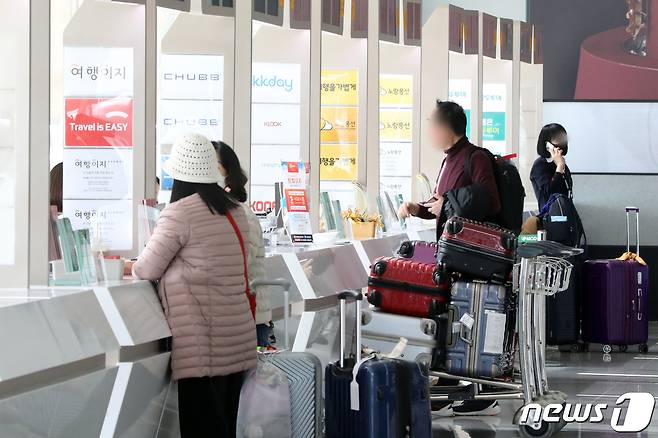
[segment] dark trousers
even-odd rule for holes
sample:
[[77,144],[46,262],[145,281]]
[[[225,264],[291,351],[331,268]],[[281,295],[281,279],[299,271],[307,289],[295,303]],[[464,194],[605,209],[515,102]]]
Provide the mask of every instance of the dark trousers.
[[257,342],[257,347],[266,347],[270,344],[269,340],[270,336],[270,332],[271,330],[269,324],[256,324]]
[[181,438],[227,437],[232,438],[236,437],[236,424],[239,402],[240,392],[244,376],[243,372],[223,376],[179,379],[178,384],[179,419]]

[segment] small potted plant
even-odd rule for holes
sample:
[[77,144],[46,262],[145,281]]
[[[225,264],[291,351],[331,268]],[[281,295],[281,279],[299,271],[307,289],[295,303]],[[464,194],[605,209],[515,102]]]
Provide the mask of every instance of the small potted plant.
[[373,215],[369,214],[365,211],[362,211],[349,209],[343,213],[343,219],[346,220],[351,227],[353,238],[359,240],[374,238],[377,227],[382,227],[383,225],[382,219],[380,215]]

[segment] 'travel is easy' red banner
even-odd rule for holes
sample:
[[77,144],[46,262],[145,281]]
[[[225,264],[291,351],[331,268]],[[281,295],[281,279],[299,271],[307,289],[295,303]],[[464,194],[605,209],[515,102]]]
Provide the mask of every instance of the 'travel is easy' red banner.
[[133,147],[132,131],[133,127],[133,98],[69,98],[65,99],[65,113],[66,117],[65,138],[65,146],[74,147]]

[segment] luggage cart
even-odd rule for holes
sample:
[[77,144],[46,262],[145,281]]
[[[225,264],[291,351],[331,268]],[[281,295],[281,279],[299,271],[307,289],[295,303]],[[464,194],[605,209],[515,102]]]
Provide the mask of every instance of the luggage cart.
[[[543,406],[550,404],[562,404],[566,402],[566,394],[549,389],[545,365],[545,297],[568,289],[572,266],[565,258],[582,253],[582,249],[572,248],[552,242],[540,241],[520,246],[517,252],[519,261],[514,267],[513,273],[512,292],[517,295],[517,329],[520,373],[508,380],[494,380],[453,375],[438,371],[430,371],[430,375],[442,379],[455,381],[455,386],[440,386],[432,387],[431,399],[441,401],[522,399],[525,405],[536,404]],[[542,422],[519,424],[523,406],[515,414],[513,423],[519,425],[521,436],[547,438],[561,430],[566,424]],[[501,391],[479,391],[479,384],[497,388]]]

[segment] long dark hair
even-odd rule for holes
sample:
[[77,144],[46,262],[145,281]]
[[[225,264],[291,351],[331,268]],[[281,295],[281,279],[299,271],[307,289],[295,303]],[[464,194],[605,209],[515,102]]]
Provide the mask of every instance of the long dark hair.
[[244,171],[241,167],[239,159],[233,149],[225,143],[221,141],[213,141],[212,143],[218,155],[219,161],[227,173],[225,180],[226,187],[230,189],[230,195],[240,202],[246,202],[247,200],[246,184],[248,179]]
[[49,178],[50,188],[50,205],[58,206],[57,207],[58,212],[62,212],[63,196],[63,163],[60,162],[51,169]]
[[238,206],[237,202],[233,199],[218,185],[213,183],[209,184],[197,183],[192,183],[174,179],[170,201],[172,203],[197,193],[208,207],[213,214],[225,215],[230,210]]
[[[538,138],[537,147],[537,153],[544,158],[550,158],[551,154],[546,150],[546,143],[552,141],[556,137],[560,135],[566,135],[567,133],[566,129],[561,125],[557,123],[551,123],[544,126],[541,130]],[[565,145],[560,145],[564,155],[566,155],[568,144],[563,144]]]

